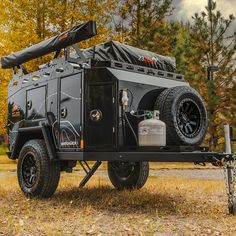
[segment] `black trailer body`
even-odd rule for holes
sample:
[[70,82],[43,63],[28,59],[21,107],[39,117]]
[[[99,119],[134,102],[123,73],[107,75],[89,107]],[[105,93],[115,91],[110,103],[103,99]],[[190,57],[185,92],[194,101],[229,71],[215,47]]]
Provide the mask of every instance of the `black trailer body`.
[[[75,65],[67,61],[59,61],[57,58],[53,63],[54,67],[48,67],[34,73],[25,75],[19,80],[17,75],[9,84],[9,143],[10,150],[13,154],[13,147],[16,142],[16,136],[24,132],[24,138],[32,130],[41,127],[41,123],[47,123],[50,127],[54,142],[55,147],[59,153],[63,151],[72,152],[105,151],[116,151],[127,149],[137,149],[138,147],[132,134],[127,130],[127,139],[125,143],[122,131],[122,126],[118,119],[121,117],[120,100],[120,92],[125,88],[132,92],[133,100],[130,110],[152,110],[157,96],[166,88],[181,86],[190,86],[181,78],[174,78],[177,74],[173,74],[172,78],[168,79],[146,74],[144,67],[136,67],[137,71],[143,69],[143,72],[134,72],[134,69],[128,69],[126,63],[114,62],[107,62],[105,65],[97,63],[93,65],[94,61],[90,61],[86,68],[79,68]],[[101,112],[102,119],[98,121],[92,119],[93,113]],[[129,119],[134,127],[136,119],[130,115]],[[11,158],[13,159],[17,158],[17,154]],[[122,70],[121,66],[127,69],[123,70]]]
[[[182,75],[175,73],[175,63],[173,59],[135,48],[115,42],[109,42],[81,51],[75,43],[92,36],[96,34],[95,23],[91,22],[74,28],[76,33],[67,32],[15,54],[5,57],[1,59],[3,68],[13,67],[13,79],[9,82],[8,93],[8,122],[7,127],[8,135],[9,159],[18,159],[18,181],[23,192],[28,195],[38,197],[49,197],[55,192],[60,178],[60,171],[71,172],[78,160],[87,174],[79,186],[84,186],[100,165],[102,161],[108,161],[108,174],[113,185],[119,189],[141,188],[147,180],[149,167],[147,162],[193,162],[197,164],[211,163],[215,165],[227,165],[228,174],[230,183],[235,180],[231,172],[235,157],[228,148],[225,154],[210,151],[206,148],[199,148],[207,129],[207,115],[204,103],[199,94],[189,86]],[[145,146],[139,145],[139,123],[151,115],[153,110],[160,110],[160,119],[166,123],[166,146]],[[53,61],[40,67],[38,71],[28,73],[21,63],[46,54],[52,51],[56,51],[55,57]],[[235,212],[235,205],[230,197],[229,206],[231,212]],[[58,59],[59,52],[64,47],[65,57]],[[91,169],[87,161],[97,161]],[[75,49],[76,54],[70,54],[70,46]],[[229,196],[233,196],[233,188],[229,187]],[[48,174],[40,171],[48,169]],[[60,42],[61,37],[67,41]]]

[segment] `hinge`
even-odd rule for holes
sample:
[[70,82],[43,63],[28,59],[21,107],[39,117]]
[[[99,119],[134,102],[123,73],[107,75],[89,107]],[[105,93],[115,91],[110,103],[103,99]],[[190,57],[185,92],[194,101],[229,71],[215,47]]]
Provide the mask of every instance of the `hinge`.
[[115,102],[115,98],[113,96],[112,101],[113,105]]
[[115,133],[115,127],[112,127],[112,132]]

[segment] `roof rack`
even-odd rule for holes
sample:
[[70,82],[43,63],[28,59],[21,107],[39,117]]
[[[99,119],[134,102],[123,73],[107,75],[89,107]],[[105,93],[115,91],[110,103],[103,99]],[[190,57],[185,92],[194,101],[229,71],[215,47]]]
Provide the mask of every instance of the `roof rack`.
[[118,61],[114,60],[98,61],[91,59],[91,63],[90,61],[92,67],[107,67],[124,70],[126,71],[149,75],[154,76],[160,77],[173,80],[184,81],[184,75],[166,71],[147,67],[145,66],[136,65]]

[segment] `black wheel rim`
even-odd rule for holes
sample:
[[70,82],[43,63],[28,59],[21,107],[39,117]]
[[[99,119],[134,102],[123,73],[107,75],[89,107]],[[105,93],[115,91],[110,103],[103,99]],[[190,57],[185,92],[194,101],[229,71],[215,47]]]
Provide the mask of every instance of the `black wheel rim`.
[[196,136],[199,132],[200,131],[201,115],[199,107],[192,99],[188,98],[185,98],[187,99],[182,100],[178,107],[177,112],[177,121],[178,127],[182,134],[187,137],[190,138],[192,138]]
[[130,178],[131,175],[134,170],[134,164],[132,164],[128,162],[113,162],[112,164],[111,162],[111,167],[117,177],[120,181],[125,181]]
[[25,183],[28,188],[29,188],[33,187],[37,180],[38,174],[38,172],[36,164],[36,160],[33,154],[27,154],[24,158],[22,165],[22,175]]

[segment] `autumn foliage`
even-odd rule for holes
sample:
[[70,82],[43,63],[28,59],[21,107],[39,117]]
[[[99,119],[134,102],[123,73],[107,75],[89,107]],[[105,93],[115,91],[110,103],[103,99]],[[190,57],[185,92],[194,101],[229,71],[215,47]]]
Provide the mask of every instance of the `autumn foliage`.
[[[200,92],[207,104],[209,119],[209,130],[206,140],[207,144],[215,148],[222,142],[222,124],[227,122],[236,127],[236,85],[234,79],[236,75],[235,57],[236,51],[236,35],[233,28],[234,16],[224,17],[217,7],[215,2],[211,0],[203,11],[195,14],[191,23],[175,22],[169,22],[168,16],[175,14],[171,0],[124,0],[120,1],[112,0],[102,0],[98,1],[90,0],[18,0],[0,0],[0,56],[20,50],[66,30],[78,23],[93,20],[97,21],[98,31],[97,36],[80,44],[81,47],[86,47],[112,39],[158,53],[176,57],[177,71],[184,74],[187,81]],[[12,74],[11,70],[0,70],[0,134],[4,134],[5,130],[7,107],[6,101],[7,95],[7,86]],[[26,63],[26,67],[30,71],[36,69],[38,65],[51,59],[52,54]],[[207,69],[211,66],[216,66],[220,69],[214,75],[214,79],[209,80]]]

